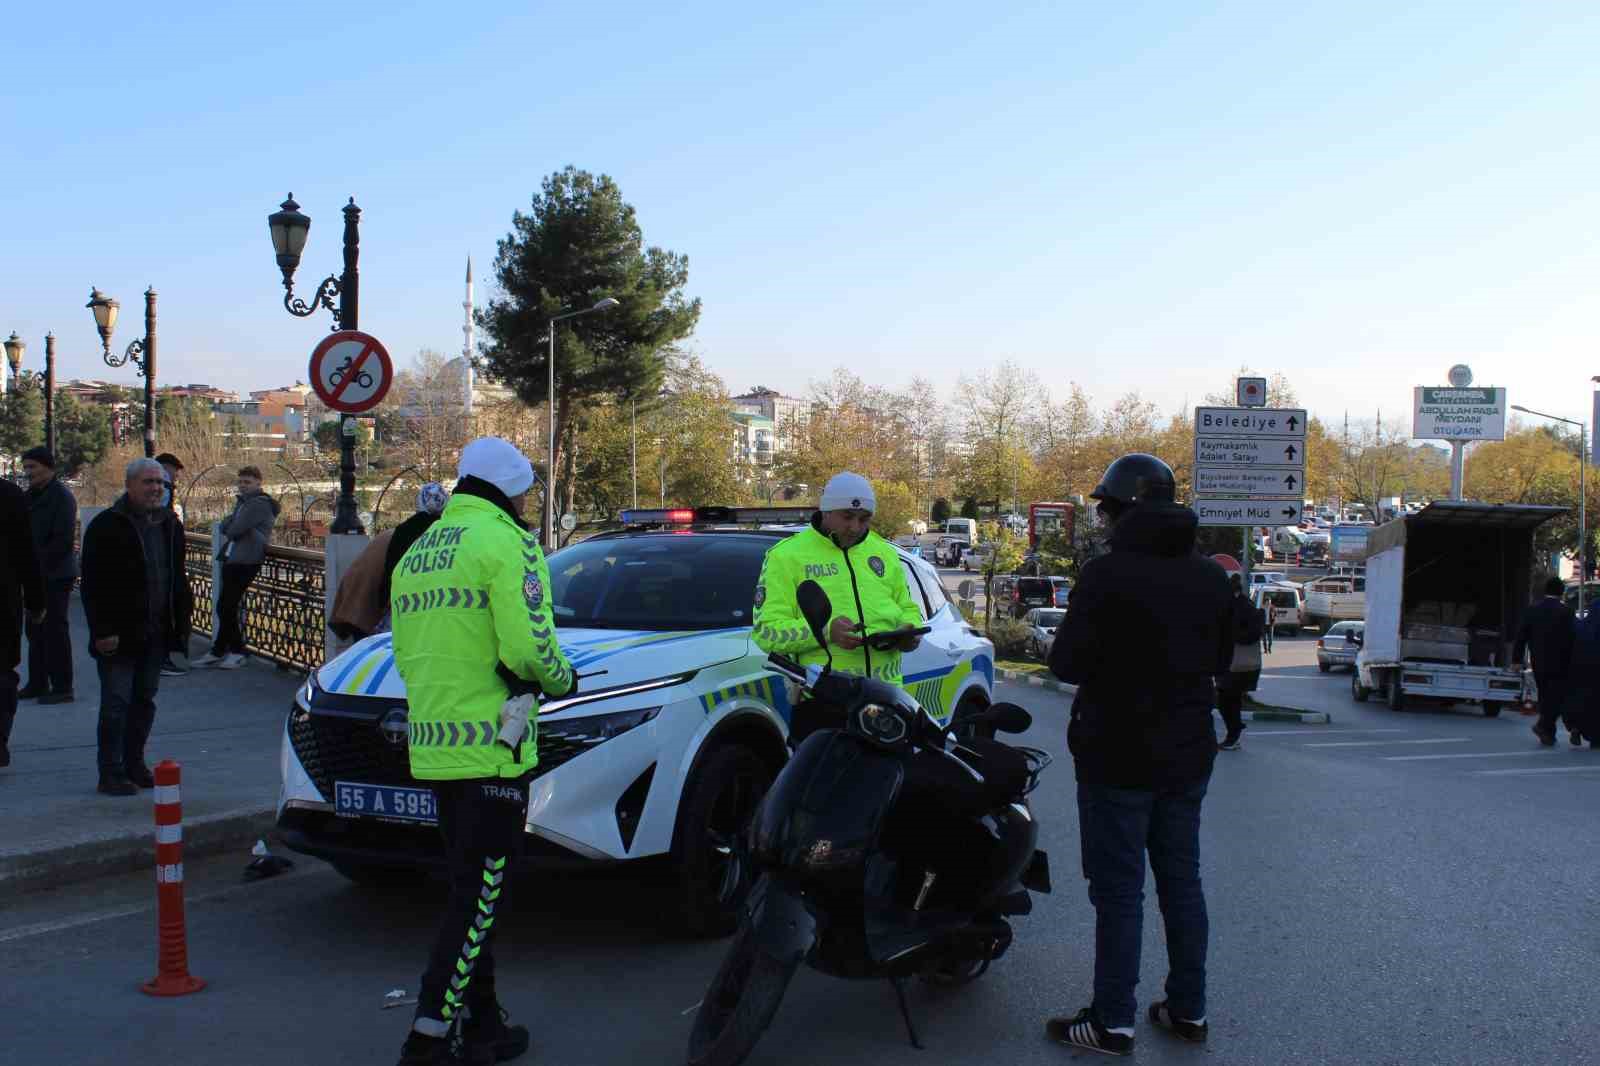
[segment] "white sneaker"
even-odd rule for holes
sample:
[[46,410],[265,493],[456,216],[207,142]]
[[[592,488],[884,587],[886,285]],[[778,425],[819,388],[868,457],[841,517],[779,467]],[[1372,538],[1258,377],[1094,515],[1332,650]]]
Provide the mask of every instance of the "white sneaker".
[[191,662],[191,667],[196,668],[213,666],[223,662],[226,657],[216,655],[211,653],[207,653]]
[[237,669],[243,666],[245,662],[245,656],[239,653],[232,653],[222,658],[217,665],[217,669],[232,670]]

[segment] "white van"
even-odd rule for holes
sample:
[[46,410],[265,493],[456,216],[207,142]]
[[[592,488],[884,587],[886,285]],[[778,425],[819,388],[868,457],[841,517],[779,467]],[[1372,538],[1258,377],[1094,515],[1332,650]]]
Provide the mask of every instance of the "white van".
[[971,544],[977,544],[977,521],[969,518],[951,518],[945,522],[942,532],[946,535],[957,536]]
[[1277,618],[1274,631],[1287,630],[1296,636],[1305,625],[1305,598],[1300,586],[1289,584],[1269,584],[1255,587],[1251,591],[1251,600],[1257,608],[1264,610],[1269,599],[1277,606]]

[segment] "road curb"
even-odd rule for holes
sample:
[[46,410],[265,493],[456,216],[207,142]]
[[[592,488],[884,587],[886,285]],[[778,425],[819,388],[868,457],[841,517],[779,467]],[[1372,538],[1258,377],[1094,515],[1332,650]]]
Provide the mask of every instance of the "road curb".
[[1283,709],[1281,710],[1246,710],[1241,712],[1242,720],[1248,722],[1286,722],[1306,724],[1330,724],[1331,716],[1325,712],[1302,711]]
[[[107,875],[153,868],[155,863],[154,822],[141,832],[99,838],[25,852],[0,854],[0,895],[47,889]],[[221,853],[235,847],[243,847],[269,832],[275,822],[275,807],[261,806],[184,819],[183,830],[184,858],[191,860]]]
[[1041,675],[1005,669],[996,669],[996,675],[998,679],[1045,689],[1067,695],[1076,695],[1077,687]]

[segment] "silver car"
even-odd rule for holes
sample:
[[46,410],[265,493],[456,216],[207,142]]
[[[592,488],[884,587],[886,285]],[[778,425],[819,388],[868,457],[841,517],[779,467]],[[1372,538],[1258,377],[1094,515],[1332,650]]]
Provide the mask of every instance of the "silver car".
[[1042,659],[1047,658],[1057,629],[1065,615],[1065,610],[1056,608],[1035,608],[1026,612],[1022,620],[1028,626],[1027,649],[1030,653]]
[[1335,666],[1355,668],[1357,654],[1361,648],[1364,635],[1364,621],[1343,621],[1335,624],[1317,641],[1317,659],[1319,671],[1327,674]]

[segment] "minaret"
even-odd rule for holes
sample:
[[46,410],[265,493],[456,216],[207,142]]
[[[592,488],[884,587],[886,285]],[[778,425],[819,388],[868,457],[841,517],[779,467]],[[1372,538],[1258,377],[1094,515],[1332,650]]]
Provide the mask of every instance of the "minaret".
[[464,340],[463,352],[465,393],[463,403],[465,415],[472,416],[473,410],[474,369],[473,365],[474,349],[473,296],[473,282],[470,254],[467,261],[465,284],[465,298],[463,304],[465,315],[463,328]]

